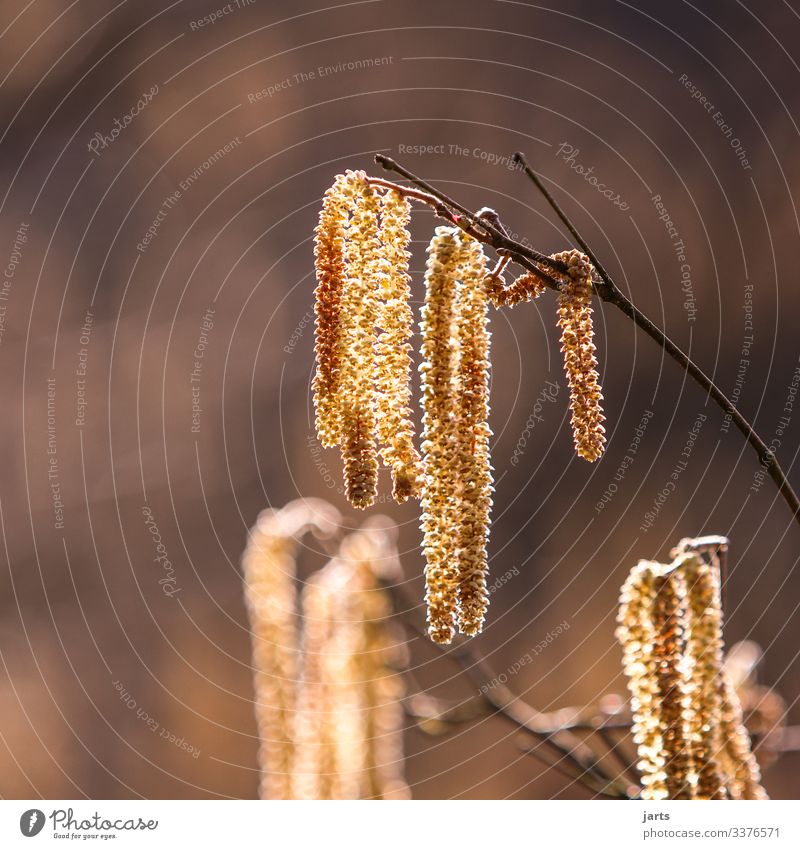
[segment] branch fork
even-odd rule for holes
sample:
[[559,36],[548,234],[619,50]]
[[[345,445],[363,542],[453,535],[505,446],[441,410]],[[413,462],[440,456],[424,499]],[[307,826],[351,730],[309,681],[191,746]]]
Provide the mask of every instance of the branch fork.
[[[623,293],[521,152],[513,154],[514,161],[542,194],[583,252],[589,257],[596,271],[592,278],[592,289],[599,299],[616,307],[657,343],[692,379],[734,423],[758,456],[759,462],[767,471],[790,510],[795,521],[800,525],[800,500],[790,483],[776,456],[734,404],[704,371]],[[475,214],[386,155],[376,154],[375,161],[387,171],[395,173],[409,181],[415,189],[372,178],[375,184],[392,188],[432,207],[438,216],[463,229],[484,244],[494,249],[502,260],[492,273],[500,272],[511,260],[536,276],[549,288],[559,292],[561,281],[557,277],[568,273],[566,264],[545,255],[509,237],[496,212],[484,208]]]

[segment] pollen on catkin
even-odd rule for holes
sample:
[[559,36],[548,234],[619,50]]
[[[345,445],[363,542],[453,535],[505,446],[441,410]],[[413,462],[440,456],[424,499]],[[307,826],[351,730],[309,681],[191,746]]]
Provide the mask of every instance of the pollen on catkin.
[[425,278],[426,294],[420,327],[422,332],[422,362],[420,366],[422,392],[423,424],[422,441],[424,478],[421,525],[425,558],[426,596],[429,634],[436,643],[450,643],[455,631],[458,583],[459,577],[456,557],[457,529],[456,503],[457,473],[454,425],[457,340],[453,332],[455,315],[460,232],[455,228],[439,226],[429,245]]
[[345,251],[345,234],[358,176],[351,170],[342,175],[338,175],[333,185],[326,191],[315,232],[315,265],[317,284],[315,295],[316,333],[316,371],[313,383],[314,400],[316,415],[316,429],[322,445],[330,448],[339,444],[341,431],[339,394],[342,350],[341,306],[346,274]]
[[377,425],[382,457],[392,476],[394,499],[399,502],[418,496],[421,473],[421,461],[414,444],[414,429],[411,419],[410,356],[413,315],[411,309],[408,267],[410,234],[408,228],[410,217],[410,205],[407,199],[391,189],[382,196],[380,238],[383,250],[380,262],[380,303],[377,322],[380,329],[376,344]]
[[760,783],[760,770],[751,749],[749,735],[744,727],[739,699],[723,666],[722,617],[719,566],[715,558],[710,563],[696,555],[684,555],[690,606],[693,612],[689,648],[695,664],[693,680],[697,694],[695,702],[702,700],[696,722],[696,733],[700,739],[703,770],[698,766],[698,788],[704,780],[709,798],[726,798],[763,799],[768,797]]
[[561,329],[561,349],[564,356],[564,367],[570,389],[572,415],[571,419],[575,449],[579,456],[591,462],[597,460],[603,452],[605,444],[604,416],[601,408],[602,396],[599,381],[593,336],[591,297],[592,286],[591,277],[592,268],[588,257],[577,251],[571,250],[552,255],[554,259],[567,263],[569,267],[567,278],[560,284],[558,299],[558,325]]
[[638,754],[638,767],[642,783],[642,798],[650,801],[668,798],[666,766],[662,733],[658,672],[654,652],[656,633],[652,613],[656,593],[654,568],[660,565],[641,560],[631,571],[622,588],[616,633],[623,650],[623,668],[627,678],[630,693],[633,724],[632,731]]
[[501,275],[491,273],[484,276],[484,286],[493,305],[497,308],[505,306],[512,307],[522,302],[538,298],[546,289],[545,285],[538,276],[531,272],[527,272],[515,279],[511,285],[505,286]]
[[338,513],[325,503],[311,500],[292,503],[280,511],[264,510],[249,534],[242,561],[245,583],[245,596],[251,625],[255,687],[255,709],[260,741],[259,762],[261,775],[260,794],[263,799],[292,799],[293,750],[295,731],[295,684],[298,668],[298,634],[294,564],[298,535],[308,528],[327,535],[331,533],[339,521]]
[[374,503],[377,487],[377,428],[375,374],[376,325],[378,312],[379,278],[381,271],[381,244],[379,240],[379,222],[380,198],[362,174],[356,186],[351,216],[345,237],[346,282],[342,291],[340,314],[342,349],[340,360],[339,406],[342,457],[344,466],[345,490],[348,499],[353,506],[363,509]]
[[720,765],[723,743],[720,726],[721,712],[721,697],[718,678],[722,668],[721,605],[718,573],[696,553],[687,551],[676,559],[685,574],[688,590],[689,619],[688,650],[690,658],[690,731],[697,777],[697,799],[724,799],[728,797]]
[[750,734],[745,726],[739,698],[727,672],[724,668],[719,678],[721,708],[720,719],[720,728],[726,756],[723,762],[727,767],[725,771],[728,790],[732,799],[764,800],[769,798],[761,783],[761,774],[758,762],[751,748]]
[[722,661],[721,603],[719,579],[719,559],[728,541],[717,536],[683,540],[673,551],[673,563],[664,565],[642,561],[632,570],[621,592],[618,635],[623,647],[623,663],[632,697],[634,739],[638,746],[643,798],[750,799],[767,798],[761,785],[759,767],[751,751],[749,736],[744,726],[738,697]]
[[660,706],[660,721],[667,794],[669,799],[688,799],[694,797],[694,788],[690,780],[693,764],[687,717],[688,695],[686,661],[686,645],[687,619],[686,582],[684,576],[671,565],[658,570],[655,575],[655,593],[653,601],[653,614],[654,640],[653,649]]
[[487,312],[488,298],[482,283],[485,276],[485,256],[479,242],[461,233],[456,306],[458,359],[455,413],[456,460],[458,473],[457,505],[458,623],[460,632],[472,636],[481,632],[489,600],[487,585],[488,564],[487,553],[492,486],[489,440],[491,433],[488,421],[489,411],[490,337]]

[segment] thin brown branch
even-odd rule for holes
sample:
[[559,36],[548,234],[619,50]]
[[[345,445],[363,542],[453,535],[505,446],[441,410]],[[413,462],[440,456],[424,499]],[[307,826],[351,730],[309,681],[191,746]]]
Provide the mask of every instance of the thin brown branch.
[[[454,649],[443,646],[437,646],[445,655],[458,663],[465,675],[479,691],[482,700],[492,713],[502,718],[520,730],[534,736],[540,745],[546,746],[561,760],[570,764],[575,771],[571,778],[580,781],[593,792],[620,799],[630,798],[628,785],[605,772],[594,754],[581,738],[571,733],[568,727],[553,727],[551,715],[538,711],[499,682],[499,678],[486,659],[477,656],[466,642]],[[409,600],[400,585],[386,585],[394,599],[394,606],[406,626],[416,634],[427,638],[426,628],[417,621],[415,604]]]
[[[656,342],[714,401],[732,420],[754,450],[792,512],[794,518],[800,525],[800,500],[794,491],[774,452],[768,447],[748,421],[724,393],[685,352],[680,349],[663,331],[634,305],[617,286],[602,264],[521,153],[515,153],[515,161],[521,164],[526,175],[533,181],[584,252],[592,262],[600,279],[593,279],[593,288],[600,299],[617,307]],[[378,154],[374,160],[387,170],[401,175],[432,198],[437,212],[451,222],[468,230],[474,236],[503,255],[508,255],[518,264],[535,274],[549,287],[558,291],[559,281],[542,270],[542,265],[561,274],[566,270],[563,264],[510,238],[494,212],[490,215],[473,213],[459,203],[403,167],[391,158]]]
[[374,160],[388,171],[396,173],[410,181],[425,193],[434,197],[438,203],[435,206],[437,213],[452,223],[465,229],[478,240],[500,252],[504,251],[512,255],[517,263],[538,276],[549,287],[557,291],[559,287],[559,281],[543,270],[542,265],[564,275],[567,271],[566,264],[545,255],[510,238],[500,224],[494,213],[480,215],[472,212],[462,205],[400,165],[394,160],[379,153]]
[[667,335],[635,306],[618,287],[577,230],[574,225],[544,185],[540,177],[533,171],[522,153],[516,152],[513,159],[523,166],[524,172],[540,191],[586,255],[590,258],[601,280],[595,282],[595,289],[602,300],[617,307],[662,347],[665,352],[686,371],[699,386],[703,388],[721,409],[728,414],[755,451],[789,507],[795,520],[800,524],[800,500],[794,491],[775,454],[760,437],[750,423],[722,391],[687,354],[682,351]]

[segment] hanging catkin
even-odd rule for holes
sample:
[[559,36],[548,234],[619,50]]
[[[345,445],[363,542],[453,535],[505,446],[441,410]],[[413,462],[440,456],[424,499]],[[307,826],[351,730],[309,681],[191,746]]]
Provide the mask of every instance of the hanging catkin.
[[485,275],[485,256],[479,242],[464,234],[460,234],[459,281],[456,306],[458,342],[458,359],[455,420],[456,458],[458,473],[457,505],[455,512],[458,525],[457,546],[458,570],[458,625],[461,632],[470,636],[480,633],[488,606],[487,577],[488,570],[487,547],[492,486],[489,440],[491,433],[488,421],[489,407],[490,338],[487,313],[488,299],[483,283]]
[[744,724],[740,702],[727,671],[723,669],[719,677],[721,709],[720,718],[720,730],[725,749],[726,783],[731,797],[735,799],[756,800],[764,800],[769,798],[761,783],[761,775],[758,763],[751,749],[750,736]]
[[346,495],[353,506],[362,509],[374,503],[377,485],[375,358],[376,331],[381,263],[381,245],[378,232],[380,201],[376,192],[360,174],[352,207],[352,214],[345,238],[346,280],[341,299],[341,313],[342,355],[340,359],[340,397],[341,443]]
[[266,799],[292,799],[291,777],[293,766],[295,687],[298,669],[297,652],[298,636],[294,563],[298,535],[309,528],[326,535],[331,533],[339,521],[338,513],[327,504],[311,499],[292,503],[280,511],[267,510],[262,512],[250,533],[242,560],[245,582],[245,596],[251,623],[255,680],[255,710],[260,740],[259,761],[261,776],[260,795]]
[[688,650],[692,659],[690,684],[691,710],[690,723],[697,777],[697,797],[704,799],[727,799],[724,778],[718,765],[722,749],[722,737],[720,732],[721,700],[718,678],[722,667],[721,613],[718,576],[696,553],[685,553],[677,559],[685,573],[688,589],[690,620]]
[[316,428],[321,443],[327,447],[338,446],[341,436],[340,401],[342,342],[341,317],[342,299],[346,275],[345,252],[345,234],[358,176],[351,170],[342,175],[338,175],[332,187],[326,191],[315,234],[315,264],[317,284],[315,296],[316,330],[316,372],[313,382]]
[[358,682],[363,694],[363,726],[366,761],[361,788],[361,798],[380,799],[402,799],[411,797],[403,771],[403,713],[402,702],[405,692],[403,678],[397,672],[408,662],[402,631],[390,620],[392,609],[391,598],[379,580],[397,580],[401,575],[394,535],[378,525],[364,528],[343,542],[341,552],[354,565],[350,584],[351,614],[360,625],[358,651],[355,657]]
[[722,662],[721,604],[719,578],[719,553],[728,544],[724,538],[705,537],[683,540],[673,551],[674,560],[667,566],[641,561],[631,572],[622,589],[617,634],[623,647],[623,663],[632,697],[634,739],[638,746],[643,798],[767,799],[760,781],[759,768],[751,750],[749,736],[743,724],[740,703]]
[[653,619],[654,641],[653,647],[660,712],[660,721],[667,795],[671,799],[688,799],[694,797],[694,789],[690,781],[693,764],[687,712],[688,703],[686,659],[687,606],[686,595],[686,582],[683,575],[672,566],[658,568],[654,578]]
[[377,497],[378,453],[391,472],[395,500],[421,497],[429,633],[434,642],[449,643],[457,630],[470,636],[481,632],[487,608],[487,551],[492,488],[488,416],[489,335],[487,328],[487,305],[508,306],[540,296],[547,281],[558,280],[558,310],[565,369],[570,387],[573,437],[577,454],[593,462],[603,453],[605,438],[591,316],[592,268],[588,258],[575,250],[556,254],[560,271],[537,263],[506,288],[502,275],[512,256],[501,251],[495,270],[487,274],[480,228],[498,217],[490,209],[479,212],[477,222],[437,228],[429,246],[425,278],[426,298],[422,312],[421,375],[423,422],[421,452],[416,451],[410,406],[412,317],[409,282],[410,198],[430,202],[431,195],[348,170],[326,194],[316,233],[317,311],[317,369],[313,387],[318,435],[325,446],[340,445],[344,469],[345,495],[360,510],[372,505]]
[[297,717],[295,729],[296,750],[292,788],[293,798],[309,800],[343,798],[337,771],[337,733],[333,721],[333,694],[325,673],[326,653],[330,645],[337,618],[337,596],[331,589],[329,577],[332,563],[325,568],[311,576],[306,583],[302,595],[303,630],[302,635],[302,664],[299,690],[297,698]]
[[391,605],[387,592],[377,581],[384,564],[397,562],[390,534],[382,527],[364,528],[344,539],[336,556],[309,581],[304,592],[303,672],[300,685],[295,786],[296,798],[317,799],[406,798],[409,792],[403,778],[402,711],[403,686],[397,670],[404,660],[402,640],[390,621]]
[[421,523],[426,564],[425,571],[429,634],[436,643],[450,643],[455,632],[458,578],[456,555],[456,536],[457,520],[454,495],[458,484],[454,434],[456,343],[453,332],[459,253],[459,231],[440,225],[430,243],[425,277],[426,293],[421,322],[422,344],[421,382],[422,386],[424,480]]
[[378,432],[385,464],[391,470],[394,497],[399,503],[418,495],[421,471],[420,457],[414,445],[414,430],[411,420],[410,400],[411,392],[410,380],[411,360],[409,355],[413,316],[411,311],[408,267],[410,234],[408,228],[410,217],[410,203],[396,191],[387,191],[382,197],[380,238],[383,251],[380,262],[381,301],[378,311],[379,333],[376,344],[378,419]]
[[561,283],[558,299],[558,325],[561,329],[561,347],[564,357],[564,366],[570,389],[573,436],[576,454],[591,462],[599,458],[603,452],[605,443],[604,417],[601,406],[602,396],[599,383],[593,338],[591,299],[591,264],[587,256],[574,250],[553,254],[554,259],[567,263],[569,267],[567,279]]
[[656,637],[652,614],[655,592],[654,573],[649,562],[641,561],[631,571],[621,591],[617,635],[623,650],[623,668],[627,677],[630,692],[633,721],[633,740],[637,744],[638,758],[637,766],[642,778],[642,799],[657,800],[667,798],[667,790],[658,683],[654,647]]
[[512,307],[521,302],[536,299],[547,289],[541,279],[531,272],[527,272],[515,279],[511,285],[506,287],[503,282],[502,276],[497,274],[487,274],[484,279],[484,286],[493,305],[497,308],[504,306]]
[[684,555],[692,618],[690,648],[694,661],[694,682],[696,689],[697,733],[700,738],[701,764],[698,768],[698,786],[702,781],[707,798],[725,798],[725,789],[732,798],[761,799],[768,798],[760,782],[760,770],[751,750],[749,735],[744,727],[739,701],[722,664],[722,619],[720,581],[718,561],[707,562],[695,554]]

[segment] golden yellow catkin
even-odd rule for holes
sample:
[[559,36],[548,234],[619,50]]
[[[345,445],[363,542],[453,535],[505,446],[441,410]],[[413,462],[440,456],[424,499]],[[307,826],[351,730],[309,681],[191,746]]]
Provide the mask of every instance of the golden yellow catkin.
[[302,595],[303,630],[302,635],[302,665],[297,700],[297,716],[295,730],[295,752],[292,786],[293,798],[307,800],[343,798],[337,771],[337,732],[333,720],[333,695],[325,670],[326,658],[337,619],[337,597],[330,585],[329,574],[332,569],[330,565],[311,576],[306,583]]
[[345,240],[346,282],[342,292],[340,314],[342,349],[339,386],[342,454],[346,496],[353,506],[363,509],[374,503],[377,486],[377,432],[375,376],[375,350],[382,249],[378,233],[380,200],[376,191],[368,183],[360,171]]
[[460,232],[457,228],[439,226],[429,245],[425,279],[426,293],[421,322],[422,344],[421,383],[422,387],[423,427],[422,440],[424,479],[421,522],[425,558],[426,596],[429,634],[436,643],[450,643],[455,632],[458,582],[458,566],[456,558],[456,530],[458,521],[454,496],[457,486],[457,471],[454,435],[456,340],[453,332]]
[[456,305],[458,344],[458,360],[455,413],[456,459],[458,480],[456,517],[458,528],[457,542],[458,574],[458,623],[460,632],[472,636],[481,632],[489,600],[487,589],[489,517],[492,504],[492,477],[489,442],[491,432],[488,421],[489,412],[490,337],[487,314],[488,300],[483,284],[486,260],[480,243],[465,234],[460,234],[459,279]]
[[325,535],[331,534],[339,522],[338,512],[323,502],[310,499],[291,503],[281,511],[267,510],[262,512],[250,533],[242,561],[245,583],[245,595],[251,624],[255,689],[255,709],[260,741],[259,764],[261,773],[260,796],[266,799],[287,799],[292,797],[291,778],[293,766],[295,684],[298,668],[298,636],[294,563],[298,535],[309,528]]
[[316,799],[407,798],[408,790],[403,777],[402,714],[403,683],[397,671],[404,643],[390,622],[391,604],[387,591],[377,581],[384,561],[397,562],[390,535],[381,528],[368,528],[350,535],[342,543],[336,556],[309,581],[304,592],[304,613],[303,672],[300,685],[296,769],[294,789],[297,798]]
[[341,305],[346,275],[345,252],[345,232],[358,178],[351,170],[342,175],[338,175],[332,187],[326,191],[315,234],[315,265],[317,284],[315,295],[316,333],[316,371],[313,384],[317,434],[323,446],[332,447],[339,444],[341,436],[340,403],[339,399],[342,333],[341,328]]
[[692,551],[678,556],[675,561],[685,574],[688,590],[689,629],[687,649],[690,659],[690,673],[689,692],[691,708],[689,716],[690,734],[697,778],[697,799],[724,799],[728,797],[720,765],[723,742],[720,725],[721,715],[721,698],[718,677],[722,669],[721,606],[718,573]]
[[733,799],[764,800],[769,798],[761,783],[761,775],[759,765],[752,751],[750,736],[744,724],[739,698],[727,672],[724,668],[719,675],[720,697],[720,730],[726,756],[722,762],[727,768],[724,772],[729,793]]
[[[692,630],[695,635],[689,646],[694,659],[694,684],[697,692],[708,692],[713,716],[707,718],[713,729],[703,743],[707,759],[713,759],[713,766],[706,769],[712,776],[708,784],[708,793],[717,792],[716,798],[723,798],[716,786],[718,779],[732,799],[768,799],[762,786],[759,766],[751,750],[750,737],[744,725],[738,696],[723,663],[722,619],[719,558],[713,546],[703,559],[696,553],[679,554],[678,559],[684,559],[692,614]],[[679,549],[702,541],[682,540]],[[701,727],[706,710],[701,710],[696,724]]]
[[622,588],[616,633],[623,650],[623,667],[630,691],[633,722],[633,739],[637,746],[638,758],[637,766],[642,778],[642,798],[648,800],[664,799],[668,796],[657,669],[654,653],[656,634],[652,615],[655,596],[655,570],[660,565],[641,560],[631,571]]
[[689,799],[694,797],[694,788],[691,779],[693,764],[687,717],[688,695],[686,661],[686,643],[687,619],[686,582],[683,575],[672,566],[657,569],[654,580],[655,593],[652,612],[654,635],[653,651],[660,708],[660,720],[667,795],[669,799]]
[[768,798],[760,782],[760,770],[751,748],[736,690],[722,661],[722,617],[720,583],[720,560],[727,548],[727,540],[721,536],[682,540],[672,553],[673,561],[668,566],[642,561],[632,571],[622,590],[617,635],[623,646],[623,662],[633,700],[634,738],[639,748],[644,798],[751,799]]
[[411,360],[410,356],[413,315],[411,309],[408,267],[410,234],[408,228],[410,217],[410,203],[396,191],[389,190],[382,197],[380,238],[383,250],[380,262],[380,289],[381,303],[378,310],[378,324],[381,329],[376,342],[378,427],[382,458],[392,474],[394,498],[401,503],[419,494],[421,471],[420,457],[414,445],[414,430],[411,418],[410,402],[411,390],[410,380]]
[[581,457],[591,462],[597,460],[603,452],[605,443],[604,417],[601,405],[602,397],[599,381],[593,336],[591,297],[591,263],[587,257],[574,249],[552,255],[554,259],[567,263],[569,267],[568,279],[561,283],[558,298],[558,325],[561,329],[561,347],[564,357],[564,366],[570,389],[573,437],[576,453]]
[[397,580],[402,577],[395,542],[395,534],[377,525],[363,528],[343,542],[341,552],[354,565],[350,584],[351,614],[358,623],[360,640],[355,658],[358,678],[363,696],[363,724],[367,762],[362,775],[361,797],[373,799],[410,799],[410,791],[404,777],[403,728],[404,715],[402,706],[405,690],[403,679],[398,670],[407,664],[407,653],[402,630],[391,621],[392,606],[389,592],[381,585],[380,580]]
[[353,563],[340,552],[331,575],[331,591],[337,596],[336,621],[328,642],[323,650],[323,676],[330,693],[330,711],[328,719],[334,731],[334,779],[338,789],[335,798],[361,799],[367,763],[367,752],[365,710],[365,688],[360,672],[358,657],[363,639],[363,624],[356,614],[351,585]]
[[505,286],[501,275],[493,274],[487,274],[484,279],[484,286],[493,305],[497,308],[504,306],[514,307],[518,303],[538,298],[546,289],[545,284],[533,272],[528,272],[515,279],[510,286]]

